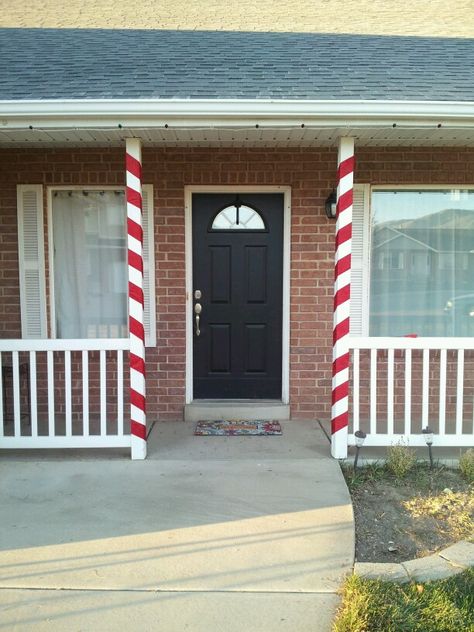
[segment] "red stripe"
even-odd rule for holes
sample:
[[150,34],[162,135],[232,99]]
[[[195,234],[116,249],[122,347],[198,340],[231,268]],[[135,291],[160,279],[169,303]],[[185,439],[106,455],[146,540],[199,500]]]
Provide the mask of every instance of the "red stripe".
[[348,396],[349,384],[347,380],[336,387],[332,390],[332,404],[334,404],[338,401]]
[[134,335],[140,339],[140,340],[144,341],[144,328],[142,323],[141,323],[131,316],[129,316],[129,327],[130,333]]
[[345,176],[354,171],[355,167],[355,156],[351,156],[344,160],[339,164],[338,169],[338,180]]
[[128,252],[128,264],[142,273],[143,273],[143,258],[139,255],[137,254],[133,251],[129,249]]
[[142,169],[141,164],[138,160],[128,153],[126,153],[126,170],[136,177],[141,180],[142,173]]
[[141,439],[146,440],[146,427],[145,425],[132,420],[131,423],[131,434]]
[[335,268],[335,273],[336,277],[349,270],[350,270],[351,266],[351,254],[348,254],[343,257],[338,261],[337,262]]
[[132,219],[128,218],[127,223],[128,234],[136,239],[142,243],[143,243],[143,229],[141,225],[133,221]]
[[334,376],[341,371],[347,369],[349,366],[349,353],[345,353],[334,360],[332,366],[333,372],[333,376]]
[[340,430],[348,426],[348,413],[349,412],[345,411],[331,421],[331,430],[332,434],[334,434]]
[[349,208],[353,203],[353,189],[350,190],[342,194],[339,198],[337,204],[338,213],[340,214]]
[[143,290],[139,287],[133,283],[129,282],[128,287],[129,297],[135,300],[141,304],[143,307],[144,303],[144,297]]
[[145,363],[144,359],[139,356],[135,355],[137,354],[130,353],[130,368],[134,369],[140,373],[145,376]]
[[145,411],[145,397],[133,389],[130,389],[130,403],[137,407],[138,408],[143,411]]
[[352,225],[351,223],[339,229],[336,235],[336,250],[342,244],[351,239],[352,235]]
[[350,299],[350,285],[347,285],[337,291],[334,297],[334,309]]
[[129,203],[137,207],[141,210],[142,208],[142,197],[140,193],[129,187],[127,187],[126,190],[127,203]]
[[349,318],[346,318],[341,322],[337,324],[334,328],[333,335],[333,343],[337,342],[338,341],[346,335],[348,335],[349,331]]

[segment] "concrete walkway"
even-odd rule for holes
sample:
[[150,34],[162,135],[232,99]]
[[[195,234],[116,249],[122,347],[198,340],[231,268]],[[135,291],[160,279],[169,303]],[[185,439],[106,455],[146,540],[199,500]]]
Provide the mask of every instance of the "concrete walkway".
[[193,425],[181,422],[156,425],[150,437],[150,456],[145,462],[133,462],[121,454],[50,453],[41,457],[3,453],[0,469],[0,630],[42,631],[145,630],[206,632],[329,631],[338,600],[337,591],[344,575],[352,569],[354,545],[352,507],[338,464],[330,458],[328,441],[316,422],[286,422],[283,437],[193,437]]

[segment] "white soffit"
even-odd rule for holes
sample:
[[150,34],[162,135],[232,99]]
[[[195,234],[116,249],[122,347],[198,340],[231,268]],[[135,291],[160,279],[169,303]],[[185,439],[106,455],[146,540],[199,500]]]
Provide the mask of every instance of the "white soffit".
[[370,128],[337,127],[331,128],[303,127],[276,127],[259,126],[259,128],[186,128],[170,127],[166,128],[80,129],[50,129],[0,130],[0,146],[8,147],[103,146],[122,146],[126,137],[140,137],[146,146],[160,146],[177,147],[181,146],[220,147],[246,146],[251,147],[310,147],[315,146],[336,147],[340,136],[353,136],[359,146],[439,146],[474,147],[474,130],[446,128]]

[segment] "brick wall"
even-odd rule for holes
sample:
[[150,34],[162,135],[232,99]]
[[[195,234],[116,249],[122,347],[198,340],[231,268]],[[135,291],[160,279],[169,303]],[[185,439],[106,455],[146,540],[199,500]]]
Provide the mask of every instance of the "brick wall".
[[[180,148],[159,149],[145,148],[143,154],[144,182],[154,184],[157,318],[157,348],[147,350],[148,408],[150,418],[181,419],[184,400],[185,350],[184,186],[194,184],[290,185],[292,189],[291,321],[290,392],[293,418],[313,417],[328,418],[330,409],[334,222],[327,220],[323,208],[325,199],[335,183],[336,151],[332,149],[218,149]],[[46,185],[124,185],[124,149],[88,149],[32,150],[24,149],[0,151],[0,337],[20,337],[20,321],[17,254],[16,206],[16,185],[40,183]],[[356,181],[377,184],[447,183],[474,184],[474,151],[457,149],[366,148],[357,150]]]

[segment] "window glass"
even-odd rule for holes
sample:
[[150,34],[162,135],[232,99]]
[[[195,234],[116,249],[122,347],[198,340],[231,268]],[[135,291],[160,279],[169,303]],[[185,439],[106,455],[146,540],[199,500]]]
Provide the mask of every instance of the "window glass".
[[54,261],[54,292],[56,323],[56,334],[58,338],[95,338],[127,336],[127,279],[126,256],[126,209],[123,191],[62,191],[53,191],[52,206]]
[[259,213],[255,210],[245,205],[236,206],[232,205],[220,211],[214,219],[212,225],[212,230],[265,230],[265,224]]
[[414,190],[408,191],[373,191],[372,198],[370,310],[370,336],[400,336],[411,334],[422,336],[474,336],[474,191],[460,190]]

